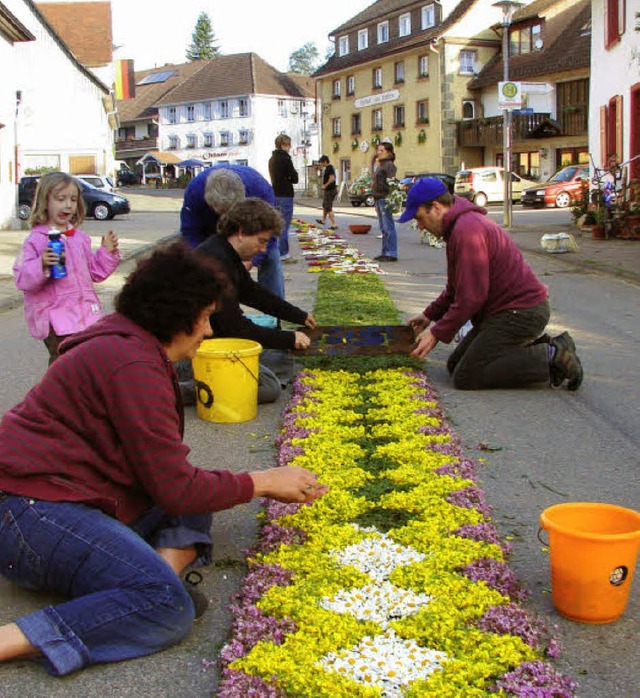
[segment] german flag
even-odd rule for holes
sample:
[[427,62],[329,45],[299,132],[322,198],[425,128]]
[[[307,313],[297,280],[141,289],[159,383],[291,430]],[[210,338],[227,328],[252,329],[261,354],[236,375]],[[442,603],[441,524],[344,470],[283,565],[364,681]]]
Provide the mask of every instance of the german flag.
[[126,100],[135,98],[135,87],[134,64],[133,60],[129,59],[120,59],[116,61],[116,72],[115,87],[117,100]]

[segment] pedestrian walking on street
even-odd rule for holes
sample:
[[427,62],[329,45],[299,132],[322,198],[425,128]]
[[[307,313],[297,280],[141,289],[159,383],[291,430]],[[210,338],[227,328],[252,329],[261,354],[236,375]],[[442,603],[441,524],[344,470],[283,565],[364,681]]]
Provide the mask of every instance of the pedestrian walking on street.
[[[287,466],[236,474],[226,469],[211,470],[194,467],[187,458],[190,449],[183,443],[184,414],[173,362],[194,357],[203,338],[211,336],[210,315],[224,299],[227,281],[216,265],[179,242],[160,249],[139,263],[116,299],[116,312],[61,343],[60,357],[20,404],[5,413],[0,425],[0,574],[21,587],[65,597],[0,627],[0,662],[33,659],[54,676],[66,675],[93,664],[113,662],[149,655],[181,642],[190,632],[194,619],[205,612],[209,600],[196,586],[201,574],[191,570],[183,580],[184,569],[211,562],[211,514],[260,497],[310,504],[328,490],[305,468]],[[230,452],[219,454],[222,463]]]
[[447,284],[440,296],[407,322],[414,328],[416,343],[411,355],[424,359],[439,342],[450,343],[468,320],[474,326],[461,340],[446,363],[456,388],[464,390],[523,387],[534,384],[544,384],[558,387],[566,382],[568,390],[577,390],[583,381],[583,369],[576,352],[574,340],[566,331],[553,338],[544,332],[551,314],[547,290],[524,260],[514,241],[501,227],[486,216],[486,210],[463,198],[450,194],[443,182],[434,178],[425,178],[413,185],[408,194],[406,208],[398,222],[406,222],[414,218],[420,227],[446,242]]
[[382,247],[381,254],[374,259],[381,262],[396,262],[398,258],[397,234],[391,209],[386,197],[390,192],[390,187],[387,180],[396,177],[397,169],[395,165],[395,155],[393,145],[385,142],[379,144],[376,151],[377,167],[373,173],[372,184],[372,191],[375,201],[375,207],[382,236]]
[[[93,285],[108,278],[117,267],[120,261],[117,236],[111,231],[102,237],[102,245],[93,253],[91,237],[75,227],[84,222],[85,212],[80,186],[72,176],[61,172],[54,172],[44,175],[38,182],[30,222],[32,229],[13,265],[13,271],[16,287],[24,293],[24,311],[28,329],[34,338],[43,341],[49,353],[49,365],[59,357],[59,345],[65,337],[85,329],[102,317],[103,310]],[[61,241],[59,254],[49,246],[50,237]]]
[[298,183],[298,173],[294,167],[289,153],[291,146],[291,138],[283,133],[275,138],[275,148],[269,161],[269,172],[275,196],[275,206],[279,211],[284,221],[279,240],[279,249],[281,261],[286,261],[291,258],[290,254],[288,234],[293,214],[294,200],[294,192],[293,185]]
[[[248,166],[231,164],[220,164],[207,169],[190,181],[185,191],[184,200],[180,215],[182,236],[192,248],[196,247],[211,235],[216,235],[218,219],[237,202],[247,197],[257,197],[272,205],[276,204],[272,186],[260,173]],[[247,268],[258,267],[258,282],[283,299],[285,295],[284,276],[281,263],[277,236],[273,236],[265,250],[247,262]]]
[[335,216],[333,209],[333,203],[337,195],[337,181],[335,169],[330,163],[328,155],[322,155],[318,161],[322,168],[323,174],[321,188],[323,192],[322,209],[322,218],[315,221],[324,227],[328,216],[331,223],[330,229],[336,231],[337,227]]

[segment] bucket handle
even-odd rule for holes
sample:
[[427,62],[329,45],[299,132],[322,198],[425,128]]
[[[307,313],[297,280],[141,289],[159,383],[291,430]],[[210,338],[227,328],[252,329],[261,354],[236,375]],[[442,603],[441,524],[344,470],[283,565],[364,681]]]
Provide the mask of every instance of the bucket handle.
[[540,543],[544,546],[548,548],[550,544],[549,543],[549,542],[542,539],[541,535],[544,529],[542,527],[538,527],[537,537]]
[[254,379],[258,384],[259,380],[258,377],[249,367],[237,354],[233,353],[227,354],[227,358],[233,361],[241,363],[247,371]]

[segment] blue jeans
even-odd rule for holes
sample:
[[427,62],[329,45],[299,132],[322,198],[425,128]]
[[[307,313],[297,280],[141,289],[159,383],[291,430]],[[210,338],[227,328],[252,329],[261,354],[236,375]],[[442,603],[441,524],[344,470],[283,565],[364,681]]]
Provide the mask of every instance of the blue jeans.
[[275,197],[275,206],[279,211],[284,221],[283,228],[279,240],[279,249],[280,255],[284,256],[289,254],[289,245],[288,234],[293,214],[294,200],[292,197]]
[[262,262],[258,267],[257,279],[259,283],[281,298],[285,297],[284,279],[280,257],[280,252],[277,244],[267,249],[267,254]]
[[382,250],[381,255],[385,256],[398,257],[397,236],[394,220],[386,199],[375,199],[375,207],[382,235]]
[[[211,520],[209,515],[171,519],[158,509],[153,509],[130,527],[94,508],[81,504],[43,501],[0,493],[0,572],[8,579],[25,588],[60,593],[70,600],[31,613],[16,620],[17,625],[31,643],[42,652],[44,668],[53,675],[65,675],[93,663],[113,662],[154,653],[181,641],[191,631],[194,615],[193,604],[179,577],[144,538],[161,547],[182,547],[205,542]],[[203,532],[193,530],[190,524],[194,522]]]

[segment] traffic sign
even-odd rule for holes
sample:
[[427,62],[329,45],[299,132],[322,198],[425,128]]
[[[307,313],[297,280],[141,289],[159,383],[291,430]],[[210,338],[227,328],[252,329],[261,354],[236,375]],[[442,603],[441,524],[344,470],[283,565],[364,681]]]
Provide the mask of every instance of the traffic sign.
[[520,108],[522,105],[522,83],[518,82],[505,81],[498,83],[498,107],[504,109],[511,109]]

